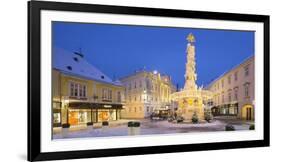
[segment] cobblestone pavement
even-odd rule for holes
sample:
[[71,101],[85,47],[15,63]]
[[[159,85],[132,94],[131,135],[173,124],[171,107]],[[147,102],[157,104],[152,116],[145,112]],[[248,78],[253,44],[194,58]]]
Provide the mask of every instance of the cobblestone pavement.
[[53,139],[71,138],[92,137],[104,137],[117,136],[138,135],[161,134],[181,133],[204,132],[224,131],[227,124],[232,124],[236,130],[249,130],[249,126],[255,122],[244,121],[231,118],[219,117],[214,119],[211,123],[201,123],[197,124],[185,123],[171,123],[167,121],[152,121],[148,119],[139,120],[141,124],[140,128],[133,129],[133,130],[127,127],[127,121],[122,122],[124,123],[119,122],[119,124],[102,127],[97,127],[88,129],[86,126],[75,129],[71,129],[68,133],[63,135],[61,128],[54,130]]

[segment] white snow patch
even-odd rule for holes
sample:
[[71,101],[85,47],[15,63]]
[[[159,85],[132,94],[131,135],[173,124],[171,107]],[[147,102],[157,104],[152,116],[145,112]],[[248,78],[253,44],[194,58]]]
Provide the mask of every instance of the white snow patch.
[[84,77],[88,79],[91,79],[116,85],[122,85],[121,82],[115,82],[95,67],[89,63],[82,57],[80,55],[73,53],[75,52],[70,52],[60,48],[56,47],[54,47],[52,57],[53,55],[53,63],[52,67],[56,69],[61,71],[63,73],[73,75],[80,77]]

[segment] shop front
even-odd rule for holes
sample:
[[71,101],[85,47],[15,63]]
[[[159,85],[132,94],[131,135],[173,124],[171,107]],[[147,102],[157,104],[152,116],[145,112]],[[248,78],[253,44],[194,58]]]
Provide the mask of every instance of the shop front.
[[213,115],[216,116],[237,116],[238,112],[238,103],[233,103],[235,104],[225,104],[217,106],[215,106],[212,108],[211,109]]
[[89,122],[98,123],[96,122],[111,121],[115,121],[120,119],[120,113],[122,108],[122,104],[106,104],[90,103],[86,103],[72,102],[74,103],[69,103],[68,117],[68,121],[70,125],[74,125],[85,124]]
[[53,115],[53,119],[52,117],[53,123],[53,127],[60,127],[61,125],[62,120],[61,119],[61,103],[59,102],[53,102],[53,110],[52,108]]

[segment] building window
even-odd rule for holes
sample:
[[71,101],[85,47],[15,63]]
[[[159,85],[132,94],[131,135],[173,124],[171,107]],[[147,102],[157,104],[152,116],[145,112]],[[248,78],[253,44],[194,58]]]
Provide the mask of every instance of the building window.
[[53,116],[53,123],[57,124],[60,123],[61,123],[61,118],[60,113],[54,113]]
[[139,111],[141,112],[142,111],[142,107],[139,107]]
[[79,83],[78,88],[79,86],[78,90],[79,88],[79,96],[82,97],[83,91],[82,87]]
[[234,75],[234,80],[237,81],[238,79],[238,71],[236,71]]
[[86,86],[84,85],[82,85],[82,97],[86,97]]
[[137,88],[137,84],[135,80],[134,85],[135,90]]
[[237,102],[238,98],[238,88],[235,88],[234,91],[234,98]]
[[139,84],[140,88],[142,88],[142,82],[141,80]]
[[117,102],[121,102],[121,92],[119,90],[117,93]]
[[249,65],[248,65],[244,67],[245,76],[248,76],[249,74]]
[[111,100],[112,100],[112,90],[108,90],[108,99]]
[[229,75],[228,78],[228,84],[231,84],[231,75]]
[[222,89],[224,86],[224,80],[222,80],[221,83]]
[[135,95],[134,100],[135,102],[137,100]]
[[102,89],[102,99],[107,99],[107,90],[106,89]]
[[137,108],[135,106],[135,112],[137,112]]
[[130,91],[131,89],[131,83],[129,83],[128,88]]
[[224,93],[222,93],[222,103],[224,103]]
[[77,97],[78,95],[78,84],[74,84],[74,96]]
[[146,108],[147,112],[149,112],[149,107]]
[[69,95],[72,97],[86,97],[86,85],[81,84],[72,82],[70,84],[70,91]]
[[245,94],[245,97],[249,97],[249,83],[245,83],[247,84],[244,84],[245,92],[244,90]]
[[105,100],[112,100],[112,90],[107,89],[103,88],[102,91],[102,99]]
[[74,83],[70,83],[70,96],[75,96],[75,92]]
[[231,102],[231,91],[229,91],[228,96],[228,102]]
[[150,89],[150,83],[148,79],[146,79],[146,89]]

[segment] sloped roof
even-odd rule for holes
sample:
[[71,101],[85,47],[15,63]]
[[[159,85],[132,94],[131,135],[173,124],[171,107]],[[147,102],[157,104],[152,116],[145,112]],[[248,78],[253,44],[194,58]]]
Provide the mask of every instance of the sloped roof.
[[87,79],[94,80],[120,86],[121,84],[120,82],[116,82],[114,81],[99,70],[91,64],[86,61],[83,56],[78,53],[70,52],[63,49],[62,48],[54,47],[53,52],[52,59],[53,63],[52,67],[66,74],[73,75],[78,77],[82,77]]

